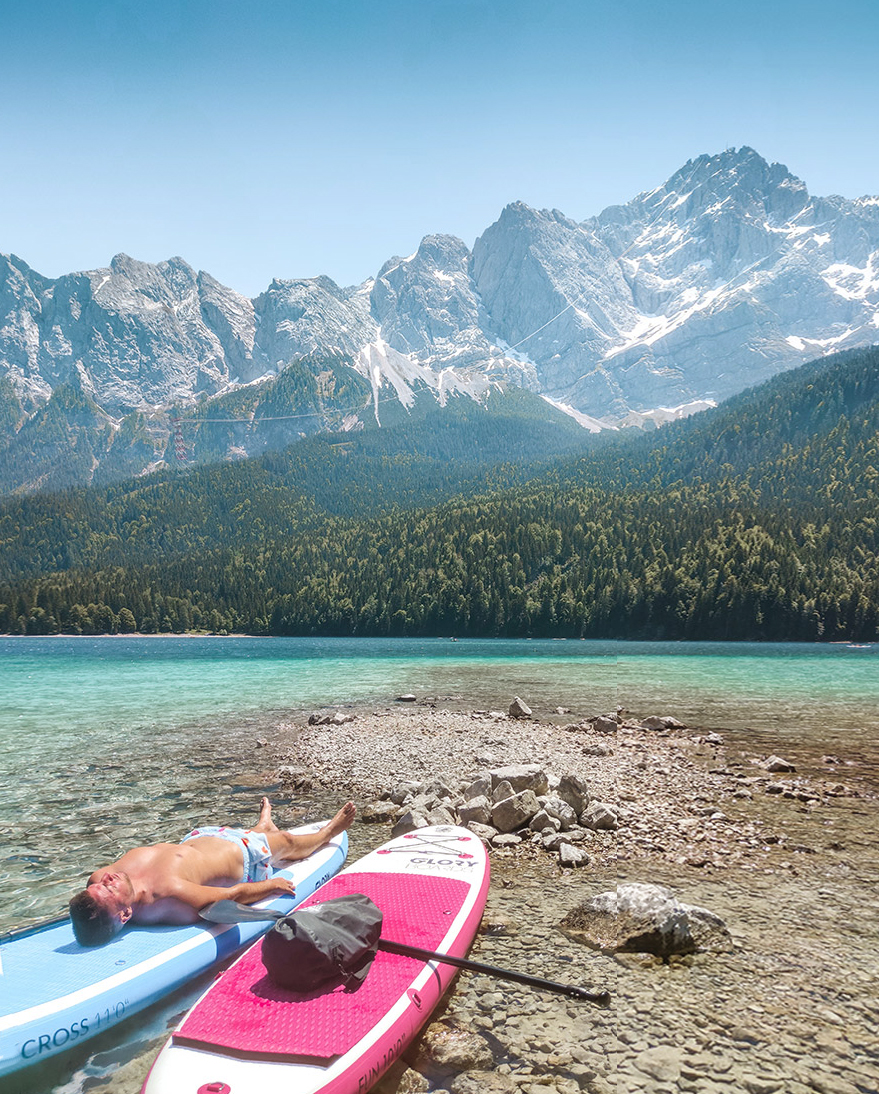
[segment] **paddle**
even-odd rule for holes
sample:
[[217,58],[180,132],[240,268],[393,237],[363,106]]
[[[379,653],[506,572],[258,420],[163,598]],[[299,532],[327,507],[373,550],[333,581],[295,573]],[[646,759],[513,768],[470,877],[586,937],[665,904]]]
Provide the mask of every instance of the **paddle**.
[[[583,988],[551,981],[524,973],[504,969],[448,954],[419,948],[380,937],[377,949],[398,955],[409,956],[428,961],[434,960],[449,965],[499,978],[558,993],[606,1007],[610,1006],[611,996],[607,991],[595,993]],[[262,909],[245,905],[227,899],[212,903],[199,910],[199,916],[209,922],[226,924],[249,921],[280,919],[288,913],[270,909]]]

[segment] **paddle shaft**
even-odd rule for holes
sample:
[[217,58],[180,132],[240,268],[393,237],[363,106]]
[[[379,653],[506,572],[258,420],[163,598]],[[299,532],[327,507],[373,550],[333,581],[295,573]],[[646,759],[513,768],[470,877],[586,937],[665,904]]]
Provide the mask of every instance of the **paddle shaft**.
[[574,998],[591,1002],[603,1007],[609,1006],[611,997],[609,992],[594,993],[580,987],[558,983],[534,976],[481,963],[465,958],[428,950],[382,938],[378,942],[378,949],[390,953],[417,958],[423,960],[431,960],[491,976],[566,995]]
[[[481,963],[472,960],[380,938],[378,942],[378,950],[428,961],[436,961],[464,969],[558,993],[606,1007],[610,1005],[610,992],[594,993],[576,986],[562,984],[534,976]],[[228,900],[221,900],[208,905],[199,911],[199,915],[207,921],[226,924],[250,920],[268,920],[281,918],[288,913],[275,910],[254,908]]]

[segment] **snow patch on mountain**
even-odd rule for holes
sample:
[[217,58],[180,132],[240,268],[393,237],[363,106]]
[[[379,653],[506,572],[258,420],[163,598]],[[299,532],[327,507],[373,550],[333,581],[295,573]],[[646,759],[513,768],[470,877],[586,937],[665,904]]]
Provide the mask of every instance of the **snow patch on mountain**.
[[466,395],[478,401],[487,397],[491,389],[497,386],[485,373],[475,372],[466,374],[450,367],[436,371],[425,365],[412,355],[400,353],[380,337],[360,349],[355,360],[355,369],[369,381],[372,387],[374,412],[377,423],[381,424],[379,407],[381,402],[388,401],[380,395],[387,386],[393,390],[395,399],[409,410],[414,406],[417,394],[423,391],[431,391],[442,407],[451,396]]
[[541,396],[546,402],[575,420],[578,424],[592,433],[598,433],[608,430],[617,431],[618,426],[605,422],[584,414],[568,404],[563,403],[545,394]]

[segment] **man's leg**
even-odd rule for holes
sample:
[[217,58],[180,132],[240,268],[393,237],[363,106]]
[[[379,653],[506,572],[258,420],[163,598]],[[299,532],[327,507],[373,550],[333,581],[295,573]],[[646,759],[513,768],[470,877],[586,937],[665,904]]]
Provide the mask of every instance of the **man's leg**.
[[[273,862],[285,862],[298,860],[306,857],[327,843],[335,836],[349,828],[354,819],[356,810],[353,802],[347,802],[326,826],[313,833],[294,833],[279,830],[273,823],[270,828],[255,827],[254,831],[261,831],[265,835],[273,857]],[[263,812],[259,822],[263,824]],[[270,805],[268,809],[270,823]],[[267,799],[263,799],[267,806]]]
[[264,796],[261,800],[261,805],[259,819],[257,825],[250,830],[252,831],[264,834],[280,831],[272,819],[272,807],[268,798]]

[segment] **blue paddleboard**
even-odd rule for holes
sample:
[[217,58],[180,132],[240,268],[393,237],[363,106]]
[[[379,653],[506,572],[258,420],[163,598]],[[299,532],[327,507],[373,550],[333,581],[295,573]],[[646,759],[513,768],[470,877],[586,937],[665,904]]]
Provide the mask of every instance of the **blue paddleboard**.
[[[76,942],[68,917],[0,937],[0,1077],[54,1056],[115,1025],[258,938],[271,926],[270,921],[226,925],[204,924],[185,926],[128,926],[109,943],[96,947],[82,947]],[[282,895],[261,902],[257,906],[289,910],[339,872],[349,849],[345,831],[310,856],[275,873],[294,881],[296,896]],[[303,826],[292,831],[305,833],[316,830],[323,824]]]

